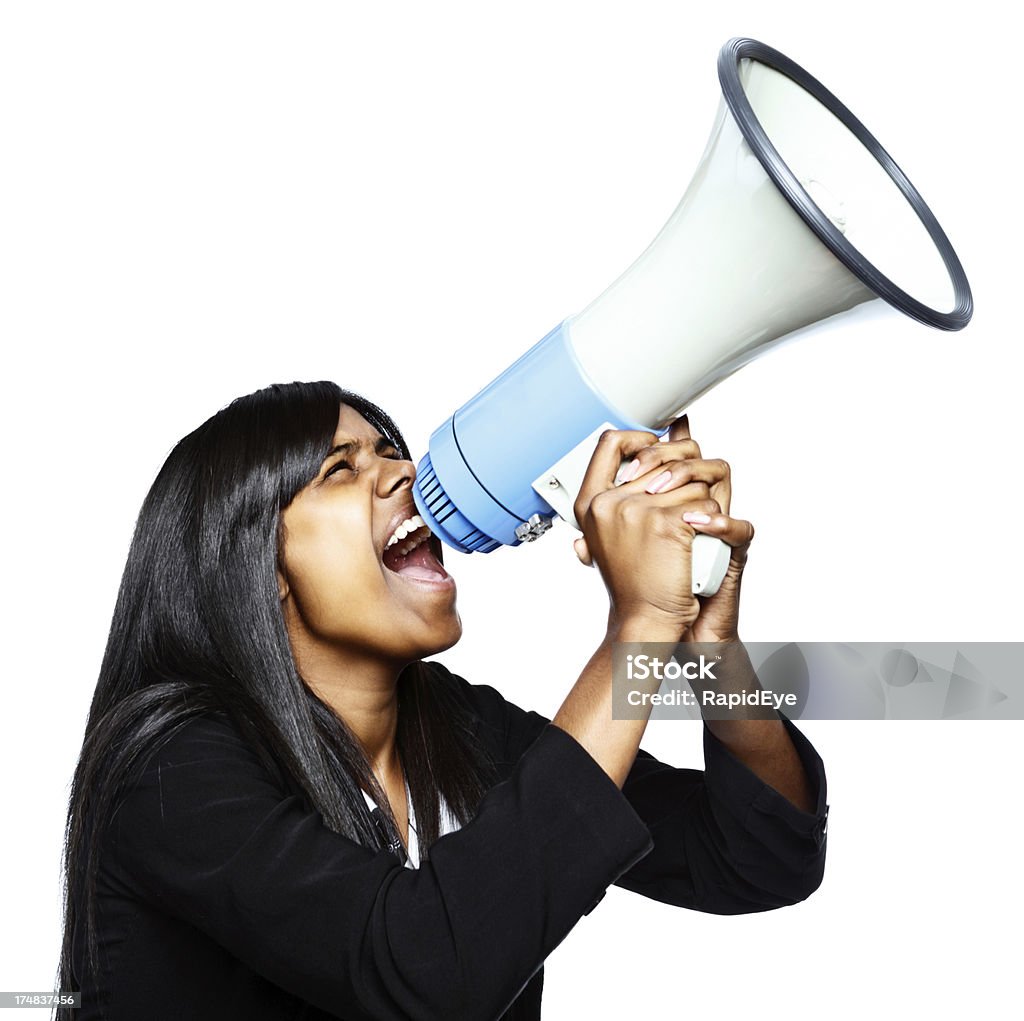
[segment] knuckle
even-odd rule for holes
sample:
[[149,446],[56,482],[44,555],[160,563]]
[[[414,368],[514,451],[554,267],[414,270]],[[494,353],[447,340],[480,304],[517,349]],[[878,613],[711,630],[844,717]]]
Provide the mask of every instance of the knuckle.
[[731,473],[731,468],[729,464],[726,460],[720,458],[716,460],[717,466],[723,477],[729,477]]
[[606,445],[615,442],[619,434],[618,430],[608,428],[603,431],[602,432],[599,437],[599,444]]
[[647,518],[649,506],[646,502],[636,496],[632,496],[624,500],[621,505],[621,512],[622,520],[627,527],[636,528]]
[[595,495],[589,505],[589,513],[591,517],[600,520],[607,518],[609,511],[615,502],[614,497],[611,491],[605,490]]

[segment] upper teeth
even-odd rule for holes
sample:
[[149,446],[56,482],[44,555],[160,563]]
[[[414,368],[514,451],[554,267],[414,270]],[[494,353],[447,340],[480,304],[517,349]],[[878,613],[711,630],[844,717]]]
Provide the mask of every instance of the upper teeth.
[[398,550],[404,555],[430,537],[430,533],[423,519],[418,514],[401,522],[387,541],[385,549],[390,548],[408,537],[410,541],[405,543]]

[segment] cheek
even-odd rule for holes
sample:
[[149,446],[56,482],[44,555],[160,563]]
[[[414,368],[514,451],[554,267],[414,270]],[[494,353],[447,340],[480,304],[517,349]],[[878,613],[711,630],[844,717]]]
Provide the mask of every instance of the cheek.
[[325,527],[314,522],[304,524],[301,529],[289,530],[282,554],[282,563],[292,597],[303,621],[314,632],[337,637],[360,630],[374,604],[385,595],[385,584],[376,557],[367,540],[357,543],[338,526]]

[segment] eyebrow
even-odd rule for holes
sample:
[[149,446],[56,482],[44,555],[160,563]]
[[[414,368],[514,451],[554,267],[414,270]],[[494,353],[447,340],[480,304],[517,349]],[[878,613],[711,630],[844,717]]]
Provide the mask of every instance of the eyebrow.
[[[352,440],[335,446],[330,450],[324,459],[324,463],[336,454],[347,454],[362,447],[366,446],[366,442]],[[374,442],[374,452],[378,455],[389,449],[398,450],[398,448],[394,442],[386,437],[381,436]]]

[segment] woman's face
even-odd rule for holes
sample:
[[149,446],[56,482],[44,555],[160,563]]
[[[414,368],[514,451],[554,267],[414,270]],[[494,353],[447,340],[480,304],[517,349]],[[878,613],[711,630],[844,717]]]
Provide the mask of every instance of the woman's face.
[[301,649],[305,661],[325,656],[402,665],[450,647],[462,636],[454,581],[439,562],[440,544],[427,530],[408,523],[417,513],[411,493],[416,468],[355,410],[342,405],[332,448],[314,480],[302,489],[282,514],[283,534],[279,560],[279,583],[286,622],[297,658]]

